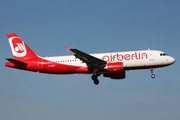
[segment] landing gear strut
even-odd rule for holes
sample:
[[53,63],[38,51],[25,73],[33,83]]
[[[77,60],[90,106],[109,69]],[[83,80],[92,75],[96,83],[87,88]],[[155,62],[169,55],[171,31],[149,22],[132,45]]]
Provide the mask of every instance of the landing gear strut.
[[155,75],[153,71],[153,68],[150,68],[151,73],[151,77],[154,78],[155,78]]
[[91,76],[91,77],[94,82],[95,85],[98,85],[99,84],[98,75],[94,74]]

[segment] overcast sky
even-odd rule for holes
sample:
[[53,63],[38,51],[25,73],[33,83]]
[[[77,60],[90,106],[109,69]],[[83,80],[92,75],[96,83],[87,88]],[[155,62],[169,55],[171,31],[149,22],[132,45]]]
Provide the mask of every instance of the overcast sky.
[[[0,119],[3,120],[94,120],[172,120],[180,120],[180,76],[179,72],[180,48],[180,0],[86,0],[53,0],[49,1],[39,0],[1,0],[0,5],[0,49],[1,53],[0,62]],[[39,56],[71,55],[74,53],[67,52],[65,46],[69,46],[73,48],[77,48],[87,53],[110,52],[133,50],[152,49],[164,51],[176,59],[176,63],[171,66],[159,69],[155,69],[156,78],[152,80],[150,70],[127,71],[126,79],[117,81],[107,78],[99,77],[100,84],[96,87],[91,80],[91,75],[55,75],[35,73],[7,68],[4,66],[6,57],[12,57],[12,53],[7,39],[6,34],[11,32],[16,32]]]

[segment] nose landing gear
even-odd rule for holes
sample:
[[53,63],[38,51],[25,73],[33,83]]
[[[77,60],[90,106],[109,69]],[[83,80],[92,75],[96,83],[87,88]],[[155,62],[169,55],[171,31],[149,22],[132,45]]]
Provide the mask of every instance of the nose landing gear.
[[153,68],[150,68],[151,73],[151,77],[154,78],[155,78],[155,75],[153,71]]

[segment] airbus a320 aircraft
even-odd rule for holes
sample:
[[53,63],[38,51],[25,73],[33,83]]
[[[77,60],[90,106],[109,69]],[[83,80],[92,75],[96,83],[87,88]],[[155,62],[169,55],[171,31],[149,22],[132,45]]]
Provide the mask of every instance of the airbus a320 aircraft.
[[14,58],[6,58],[9,62],[6,63],[5,66],[22,70],[24,70],[42,73],[57,74],[92,74],[92,76],[91,77],[95,85],[99,84],[98,76],[103,75],[104,77],[108,77],[112,79],[124,79],[127,70],[150,69],[152,78],[156,78],[153,72],[153,69],[156,68],[167,66],[172,64],[176,61],[175,60],[174,58],[161,51],[147,49],[149,50],[142,50],[123,52],[100,53],[98,54],[88,54],[77,49],[73,49],[69,47],[66,47],[68,51],[72,51],[75,55],[67,56],[44,57],[41,57],[37,55],[22,41],[20,37],[14,33],[9,33],[7,35],[9,42]]

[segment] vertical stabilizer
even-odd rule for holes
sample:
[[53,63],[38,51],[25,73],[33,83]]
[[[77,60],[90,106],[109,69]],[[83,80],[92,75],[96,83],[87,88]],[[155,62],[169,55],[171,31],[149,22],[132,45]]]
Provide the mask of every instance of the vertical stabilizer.
[[28,60],[38,58],[38,57],[24,42],[19,36],[14,33],[11,33],[7,34],[8,39],[12,52],[12,53],[14,57],[14,59],[19,60]]

